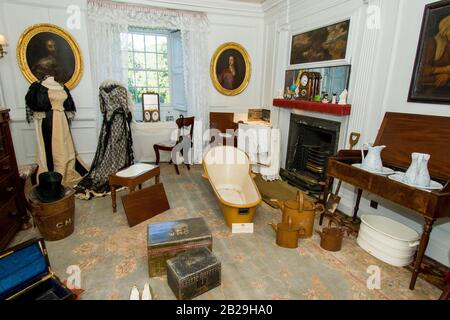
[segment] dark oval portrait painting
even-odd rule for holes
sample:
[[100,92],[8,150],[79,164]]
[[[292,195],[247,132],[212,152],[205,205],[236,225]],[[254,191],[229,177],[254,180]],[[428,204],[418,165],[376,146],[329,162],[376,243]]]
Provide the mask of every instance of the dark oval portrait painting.
[[31,82],[43,80],[47,76],[53,76],[55,80],[66,85],[70,90],[79,82],[82,71],[82,57],[78,45],[71,36],[59,27],[47,24],[40,24],[28,28],[22,35],[18,45],[18,52],[19,64],[23,73],[27,80]]
[[225,43],[217,49],[212,58],[211,63],[211,78],[216,89],[221,93],[225,95],[236,95],[242,92],[248,84],[250,77],[251,67],[247,51],[243,47],[236,43]]

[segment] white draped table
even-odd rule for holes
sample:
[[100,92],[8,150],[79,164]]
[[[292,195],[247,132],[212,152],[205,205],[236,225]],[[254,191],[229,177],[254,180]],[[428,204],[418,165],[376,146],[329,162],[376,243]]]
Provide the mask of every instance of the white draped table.
[[[178,127],[175,122],[136,122],[132,121],[131,125],[133,144],[134,157],[136,162],[155,162],[156,158],[153,146],[154,144],[172,140],[171,137],[176,139]],[[170,152],[160,152],[160,162],[168,162],[170,159]]]

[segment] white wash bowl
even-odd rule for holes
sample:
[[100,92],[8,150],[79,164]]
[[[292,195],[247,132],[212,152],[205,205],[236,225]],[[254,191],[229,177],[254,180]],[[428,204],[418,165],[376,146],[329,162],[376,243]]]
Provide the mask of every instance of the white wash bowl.
[[393,266],[405,266],[411,263],[418,245],[420,236],[416,231],[396,221],[383,216],[375,215],[363,215],[361,218],[361,223],[357,241],[358,245],[366,251],[377,258]]

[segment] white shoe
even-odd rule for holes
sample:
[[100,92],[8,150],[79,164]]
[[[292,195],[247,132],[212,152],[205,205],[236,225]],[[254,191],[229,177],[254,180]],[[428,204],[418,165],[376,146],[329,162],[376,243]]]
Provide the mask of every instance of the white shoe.
[[132,291],[131,289],[130,300],[140,300],[139,296],[139,292],[136,286],[133,286]]
[[152,300],[152,296],[150,287],[148,283],[147,282],[144,286],[144,289],[142,295],[142,299],[140,300]]

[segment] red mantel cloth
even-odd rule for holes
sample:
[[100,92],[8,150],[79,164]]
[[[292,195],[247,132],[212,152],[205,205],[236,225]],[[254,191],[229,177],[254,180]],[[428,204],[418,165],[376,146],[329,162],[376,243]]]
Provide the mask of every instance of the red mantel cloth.
[[350,114],[351,109],[351,105],[347,104],[346,105],[330,104],[301,100],[279,99],[273,99],[273,106],[285,108],[305,110],[308,111],[331,114],[338,116],[346,116]]

